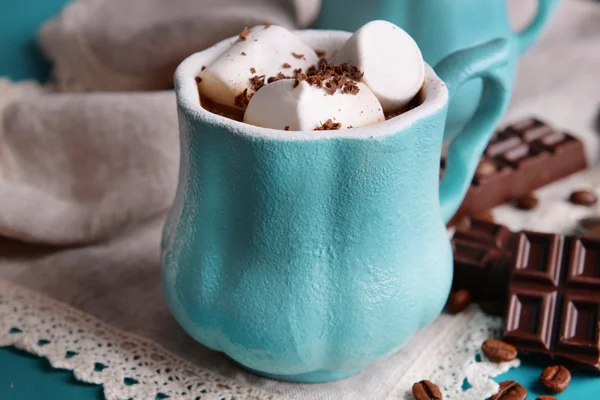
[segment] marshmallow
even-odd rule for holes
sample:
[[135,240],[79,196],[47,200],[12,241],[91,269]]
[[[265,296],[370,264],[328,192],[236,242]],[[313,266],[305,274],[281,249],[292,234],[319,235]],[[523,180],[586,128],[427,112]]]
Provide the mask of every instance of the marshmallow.
[[199,75],[201,79],[198,85],[200,95],[222,105],[245,109],[245,104],[235,101],[236,97],[246,89],[252,90],[249,78],[265,75],[265,82],[271,77],[275,77],[280,73],[290,77],[294,76],[294,70],[300,68],[305,72],[309,67],[318,63],[319,58],[313,49],[302,42],[299,38],[289,31],[281,27],[274,25],[270,26],[258,26],[249,30],[244,30],[237,41],[217,59],[203,71]]
[[325,89],[302,81],[295,87],[296,81],[291,78],[274,82],[259,89],[250,101],[244,116],[244,122],[261,127],[283,130],[308,131],[321,127],[329,120],[334,124],[341,123],[340,129],[363,127],[383,122],[385,118],[379,102],[367,86],[361,83],[355,83],[359,90],[356,94],[344,93],[339,90],[332,95]]
[[371,90],[379,100],[385,112],[397,111],[406,105],[420,90],[424,82],[425,71],[423,58],[419,48],[415,42],[405,31],[393,24],[385,21],[372,21],[363,26],[353,34],[334,57],[331,63],[336,64],[347,63],[358,66],[364,73],[363,81]]

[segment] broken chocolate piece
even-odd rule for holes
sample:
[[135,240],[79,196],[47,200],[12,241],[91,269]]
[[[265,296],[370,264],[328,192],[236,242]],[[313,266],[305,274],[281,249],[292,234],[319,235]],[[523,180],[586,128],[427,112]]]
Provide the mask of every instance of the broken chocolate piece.
[[[511,125],[495,134],[488,144],[471,185],[461,206],[453,218],[449,225],[455,224],[461,217],[474,215],[507,202],[513,201],[541,187],[584,169],[587,165],[582,142],[569,134],[557,131],[538,119],[530,118]],[[442,160],[442,171],[444,166],[444,160]]]

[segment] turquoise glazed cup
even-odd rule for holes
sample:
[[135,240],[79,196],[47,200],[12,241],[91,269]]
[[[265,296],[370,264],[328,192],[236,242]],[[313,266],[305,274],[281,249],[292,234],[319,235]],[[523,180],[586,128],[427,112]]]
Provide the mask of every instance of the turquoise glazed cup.
[[[447,56],[455,51],[484,43],[495,38],[505,38],[509,43],[511,48],[509,62],[503,72],[510,81],[509,90],[512,92],[519,57],[535,42],[558,4],[558,0],[538,0],[539,5],[537,15],[526,29],[519,33],[514,33],[511,27],[506,0],[324,0],[316,27],[326,29],[337,29],[354,31],[369,21],[376,19],[387,20],[401,27],[411,35],[418,44],[427,63],[434,65]],[[481,99],[483,84],[481,80],[472,80],[458,91],[450,103],[446,131],[446,139],[452,139],[472,117]]]
[[[192,337],[258,374],[277,379],[304,382],[322,382],[350,376],[398,349],[409,337],[432,321],[442,311],[452,281],[452,253],[445,225],[460,204],[484,149],[508,102],[508,81],[504,74],[497,72],[509,61],[509,46],[505,40],[498,40],[448,56],[434,70],[427,65],[422,105],[390,120],[369,127],[346,130],[290,132],[246,125],[203,110],[194,77],[235,41],[236,36],[188,58],[178,67],[175,78],[181,142],[181,160],[178,192],[163,232],[162,274],[165,297],[175,318]],[[440,158],[448,100],[464,82],[481,77],[486,83],[479,111],[473,120],[450,146],[444,180],[439,186]],[[298,31],[299,38],[315,49],[338,50],[351,34],[337,31]]]

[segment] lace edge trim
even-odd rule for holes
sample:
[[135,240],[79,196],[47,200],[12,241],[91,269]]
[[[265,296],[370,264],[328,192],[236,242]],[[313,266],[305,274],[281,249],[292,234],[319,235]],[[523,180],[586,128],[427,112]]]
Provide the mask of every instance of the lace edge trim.
[[[46,358],[54,368],[71,370],[77,379],[84,382],[103,385],[105,397],[109,400],[122,399],[124,393],[135,398],[142,393],[163,398],[166,393],[170,398],[193,399],[235,399],[242,395],[244,399],[260,400],[276,398],[271,394],[263,392],[259,389],[241,386],[235,381],[200,368],[171,353],[158,344],[137,335],[121,331],[112,327],[92,316],[63,303],[24,288],[16,284],[0,279],[0,347],[13,346],[32,354]],[[147,359],[140,360],[139,369],[148,371],[136,375],[157,376],[157,371],[161,371],[169,377],[165,382],[138,381],[133,385],[125,372],[117,373],[108,369],[97,371],[94,365],[93,354],[82,354],[82,357],[68,357],[71,352],[67,347],[60,348],[63,343],[50,343],[32,328],[29,332],[28,327],[40,325],[40,320],[36,313],[44,316],[63,331],[77,332],[80,337],[84,332],[99,342],[112,344],[119,350],[114,352],[122,355],[127,360],[139,360],[140,353],[148,355]],[[188,380],[169,379],[174,376],[188,377]]]

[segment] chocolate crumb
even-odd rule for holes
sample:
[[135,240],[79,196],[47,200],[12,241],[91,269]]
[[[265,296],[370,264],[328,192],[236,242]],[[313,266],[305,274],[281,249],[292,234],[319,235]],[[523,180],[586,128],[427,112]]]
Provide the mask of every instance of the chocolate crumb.
[[358,67],[346,63],[339,65],[329,65],[325,59],[321,59],[318,64],[310,67],[306,73],[299,72],[296,76],[297,81],[305,81],[309,84],[321,88],[325,87],[327,93],[333,95],[336,91],[341,89],[343,94],[356,94],[360,92],[357,82],[361,80],[364,74]]
[[321,50],[317,49],[316,51],[315,49],[315,52],[319,58],[324,58],[326,54],[326,51],[325,50]]
[[267,83],[271,83],[280,80],[285,79],[289,79],[293,78],[280,72],[276,75],[278,76],[268,78]]
[[271,27],[273,25],[270,23],[265,23],[264,25],[264,29],[267,29]]
[[246,87],[243,92],[237,95],[234,99],[234,103],[236,107],[244,109],[247,107],[252,96],[249,92],[247,88]]
[[284,130],[287,131],[289,131],[291,128],[289,125],[287,126],[285,126]]
[[341,123],[337,122],[333,122],[332,119],[328,119],[325,123],[321,123],[321,125],[316,127],[314,130],[316,131],[325,130],[337,130],[341,129]]
[[242,40],[246,40],[248,35],[250,32],[249,28],[247,27],[245,27],[239,35],[239,38]]
[[201,83],[202,79],[201,77],[197,76],[196,75],[195,80],[197,84]]
[[255,76],[250,78],[249,80],[251,87],[251,89],[255,92],[257,91],[265,85],[265,75],[260,75],[262,76]]
[[250,70],[251,73],[254,74],[256,73],[256,69],[253,67],[251,67]]
[[350,94],[354,95],[359,94],[360,90],[358,86],[355,82],[351,81],[346,81],[343,87],[342,93],[346,94]]
[[242,57],[243,56],[246,56],[246,53],[245,52],[241,52]]
[[201,68],[201,71],[203,71],[207,68],[206,67],[204,64]]
[[287,69],[287,68],[291,68],[291,65],[288,63],[284,63],[282,66],[282,68]]
[[303,54],[299,54],[294,52],[291,52],[292,56],[297,59],[301,59],[305,56]]
[[300,73],[302,73],[302,68],[296,68],[298,69],[294,69],[293,71],[295,75],[295,76],[299,74]]

